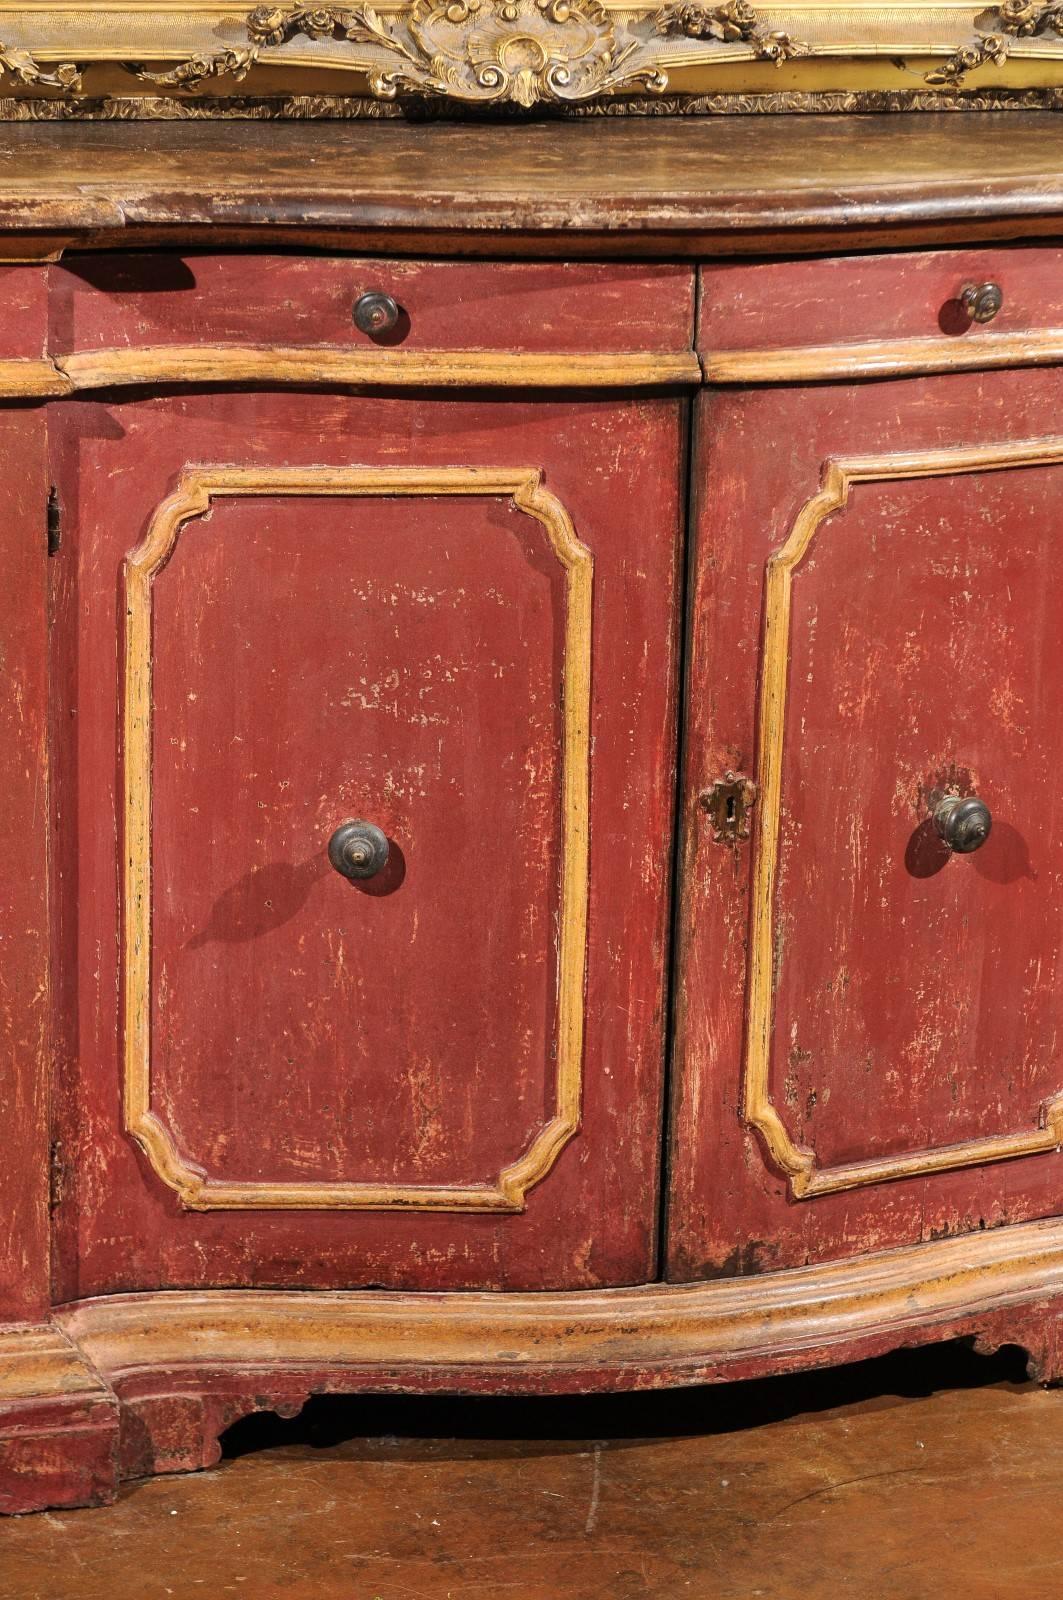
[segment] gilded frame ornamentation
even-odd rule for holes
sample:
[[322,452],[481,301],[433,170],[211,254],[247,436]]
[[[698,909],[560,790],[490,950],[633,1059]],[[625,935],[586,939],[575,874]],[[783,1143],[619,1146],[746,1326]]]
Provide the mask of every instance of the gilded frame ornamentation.
[[1059,0],[1000,0],[986,8],[953,0],[898,10],[870,0],[848,7],[823,7],[814,0],[503,0],[386,0],[338,6],[258,5],[250,9],[203,0],[181,7],[145,0],[92,9],[44,0],[22,7],[0,0],[0,98],[0,117],[77,117],[222,115],[373,116],[416,105],[461,111],[546,109],[579,114],[598,110],[739,111],[862,107],[920,108],[1056,103],[1063,84],[1063,6]]
[[[189,1209],[362,1209],[521,1212],[529,1190],[547,1175],[580,1126],[588,904],[592,592],[593,560],[561,502],[544,488],[539,469],[375,467],[254,468],[195,466],[185,469],[174,492],[158,507],[140,544],[127,557],[124,572],[125,645],[122,720],[123,761],[122,936],[124,1123],[158,1176]],[[354,1182],[246,1182],[215,1179],[180,1152],[170,1131],[151,1105],[151,942],[153,582],[173,555],[185,524],[208,513],[215,499],[226,496],[397,496],[503,496],[541,525],[566,578],[563,672],[561,838],[555,1100],[553,1115],[523,1154],[500,1172],[494,1184],[394,1185]]]

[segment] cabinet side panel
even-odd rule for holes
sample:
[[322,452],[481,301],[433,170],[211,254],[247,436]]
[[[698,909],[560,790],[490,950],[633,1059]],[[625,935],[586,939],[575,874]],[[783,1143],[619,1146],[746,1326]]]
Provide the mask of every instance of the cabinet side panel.
[[5,756],[0,790],[0,850],[6,865],[4,894],[0,895],[0,1104],[3,1108],[5,1158],[0,1164],[0,1322],[36,1318],[48,1301],[48,1126],[46,837],[47,833],[46,655],[47,499],[44,413],[21,410],[0,410],[0,540],[4,580],[0,587],[0,742]]

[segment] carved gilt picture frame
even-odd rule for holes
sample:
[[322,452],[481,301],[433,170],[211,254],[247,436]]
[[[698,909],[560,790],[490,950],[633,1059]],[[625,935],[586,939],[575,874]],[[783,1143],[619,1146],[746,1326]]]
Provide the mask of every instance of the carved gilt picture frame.
[[387,0],[338,6],[185,4],[182,8],[149,0],[109,0],[93,8],[49,3],[16,6],[0,0],[0,118],[8,120],[149,117],[260,116],[315,117],[467,115],[480,113],[597,115],[725,111],[951,109],[1045,106],[1063,108],[1063,0],[999,0],[987,7],[926,1],[886,7],[876,0],[834,6],[805,0],[665,0],[640,6],[616,0]]

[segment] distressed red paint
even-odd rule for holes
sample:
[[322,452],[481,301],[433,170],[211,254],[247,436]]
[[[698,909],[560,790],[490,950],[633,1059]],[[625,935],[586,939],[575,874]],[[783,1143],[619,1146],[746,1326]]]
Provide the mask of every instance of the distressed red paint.
[[[1,911],[0,1020],[12,1073],[0,1245],[0,1502],[13,1511],[107,1499],[123,1477],[209,1464],[221,1428],[256,1407],[292,1411],[313,1390],[578,1391],[739,1378],[951,1335],[1026,1343],[1046,1380],[1058,1375],[1062,1247],[1056,1153],[799,1200],[742,1114],[752,838],[718,844],[699,797],[726,773],[757,771],[765,571],[833,458],[992,443],[1051,433],[1061,384],[1052,369],[710,392],[697,401],[694,461],[686,462],[687,396],[671,391],[530,389],[528,362],[556,354],[680,355],[692,388],[700,354],[886,339],[979,340],[941,320],[968,276],[1005,284],[998,331],[1023,338],[1059,321],[1058,250],[1044,246],[746,264],[706,271],[696,335],[692,269],[661,263],[431,261],[313,254],[119,251],[0,274],[9,309],[0,358],[30,363],[61,395],[73,355],[184,346],[368,353],[350,307],[367,288],[392,293],[405,314],[388,353],[512,352],[480,391],[296,389],[292,370],[241,388],[210,368],[207,383],[105,389],[5,411],[3,726],[11,756],[0,811],[13,888]],[[502,468],[540,473],[593,557],[589,934],[581,1127],[517,1213],[188,1209],[123,1127],[122,918],[124,564],[190,467]],[[542,525],[504,497],[260,495],[199,507],[153,582],[152,1100],[182,1157],[234,1182],[486,1183],[526,1148],[553,1105],[568,611],[561,565]],[[859,485],[814,536],[794,579],[783,756],[770,1099],[820,1166],[1036,1127],[1040,1105],[1062,1087],[1057,1033],[1054,701],[1059,700],[1058,467]],[[668,944],[684,502],[695,495],[678,949]],[[939,863],[925,847],[929,795],[942,783],[985,795],[997,827],[979,858]],[[384,827],[394,858],[374,892],[343,882],[326,863],[329,833],[351,815]],[[678,998],[669,1184],[660,1175],[668,979]],[[59,550],[47,556],[49,487],[61,511]]]
[[[774,998],[770,1092],[795,1144],[814,1151],[819,1167],[1037,1129],[1042,1105],[1063,1090],[1058,954],[1059,865],[1055,858],[1054,684],[1060,669],[1063,604],[1057,542],[1063,468],[1049,466],[861,484],[819,528],[794,574],[773,930]],[[751,389],[700,401],[695,580],[684,813],[686,817],[669,1273],[680,1279],[785,1266],[1056,1213],[1063,1188],[1063,1163],[1052,1153],[795,1201],[760,1140],[742,1121],[750,871],[756,839],[736,853],[715,845],[697,797],[726,766],[751,769],[765,731],[756,725],[766,560],[783,546],[800,508],[818,492],[825,461],[1039,437],[1059,400],[1059,377],[1040,371],[809,389]],[[929,822],[932,794],[947,787],[982,794],[995,816],[993,834],[977,856],[949,858]],[[764,439],[775,441],[756,474],[748,464]]]

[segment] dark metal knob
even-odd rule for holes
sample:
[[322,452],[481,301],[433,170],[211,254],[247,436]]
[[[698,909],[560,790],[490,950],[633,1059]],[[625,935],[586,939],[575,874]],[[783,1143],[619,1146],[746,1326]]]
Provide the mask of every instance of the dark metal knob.
[[353,306],[353,319],[359,330],[365,334],[377,336],[390,332],[396,327],[401,313],[399,305],[393,297],[380,291],[368,291],[359,297]]
[[992,282],[980,284],[968,284],[961,290],[960,299],[965,311],[972,321],[980,323],[988,323],[994,319],[1002,307],[1003,295],[1000,286]]
[[934,807],[933,818],[938,834],[948,847],[958,853],[970,853],[980,848],[989,836],[992,826],[991,814],[984,801],[975,796],[961,797],[948,794]]
[[328,856],[333,867],[344,876],[353,880],[369,879],[378,874],[387,863],[389,855],[389,842],[386,835],[374,824],[364,821],[350,821],[341,825],[333,834],[328,845]]

